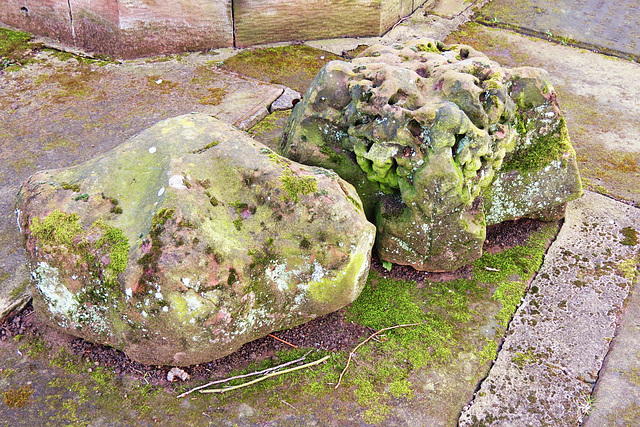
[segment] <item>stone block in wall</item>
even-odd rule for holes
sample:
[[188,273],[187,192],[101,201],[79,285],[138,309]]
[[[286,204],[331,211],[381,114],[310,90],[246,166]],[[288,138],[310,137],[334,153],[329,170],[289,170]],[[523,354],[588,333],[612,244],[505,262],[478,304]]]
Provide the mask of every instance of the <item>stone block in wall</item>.
[[0,0],[0,22],[13,27],[36,34],[50,37],[64,43],[73,43],[72,29],[68,1],[66,0],[24,0],[20,1],[10,0]]
[[236,33],[236,46],[241,47],[265,43],[293,40],[305,40],[320,39],[347,36],[374,36],[380,34],[380,0],[308,0],[304,2],[293,0],[234,0],[234,14]]
[[38,35],[51,37],[60,42],[76,46],[91,52],[126,58],[235,46],[242,47],[271,42],[321,39],[348,36],[378,36],[384,34],[400,19],[409,15],[425,2],[425,0],[307,0],[303,2],[290,0],[22,0],[0,0],[0,22]]
[[71,44],[92,52],[125,58],[233,46],[232,0],[99,0],[25,0],[20,2],[0,0],[0,22],[38,35],[50,37],[64,43]]
[[92,7],[86,7],[94,2],[86,0],[72,0],[72,6],[76,1],[78,5],[74,13],[74,22],[77,44],[91,51],[115,55],[126,58],[138,57],[153,54],[161,54],[233,46],[233,30],[231,0],[180,0],[176,1],[158,0],[151,2],[143,0],[125,0],[117,2],[118,12],[117,27],[111,21]]

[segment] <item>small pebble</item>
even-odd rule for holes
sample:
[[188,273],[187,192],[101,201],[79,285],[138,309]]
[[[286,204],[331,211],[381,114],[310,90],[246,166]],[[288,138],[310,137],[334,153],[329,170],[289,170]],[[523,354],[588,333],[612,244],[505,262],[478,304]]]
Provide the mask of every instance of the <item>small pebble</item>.
[[185,381],[189,379],[189,374],[188,374],[183,370],[179,368],[175,367],[174,367],[168,372],[167,376],[167,380],[171,382],[180,380]]

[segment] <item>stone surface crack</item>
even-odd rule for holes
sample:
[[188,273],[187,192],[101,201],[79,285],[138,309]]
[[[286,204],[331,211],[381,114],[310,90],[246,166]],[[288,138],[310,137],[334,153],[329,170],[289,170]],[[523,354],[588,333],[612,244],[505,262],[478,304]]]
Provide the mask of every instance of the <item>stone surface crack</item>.
[[67,1],[69,12],[70,23],[72,36],[75,44],[76,38],[74,24],[73,15],[71,5],[71,0],[67,0]]

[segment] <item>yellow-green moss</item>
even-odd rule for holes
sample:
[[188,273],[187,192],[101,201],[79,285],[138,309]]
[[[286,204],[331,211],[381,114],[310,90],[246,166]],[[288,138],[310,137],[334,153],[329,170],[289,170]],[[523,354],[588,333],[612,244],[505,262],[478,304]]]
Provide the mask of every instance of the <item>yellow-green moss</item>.
[[623,260],[619,262],[616,267],[619,272],[628,280],[632,283],[634,281],[636,276],[639,262],[637,259],[630,258],[630,259]]
[[533,354],[531,349],[528,349],[527,352],[516,352],[512,358],[512,362],[516,364],[518,367],[522,368],[526,365],[536,360],[536,358]]
[[318,72],[327,62],[341,58],[334,54],[302,45],[292,45],[279,47],[246,50],[226,60],[222,66],[223,69],[233,71],[266,81],[287,86],[296,90],[300,93],[304,93]]
[[300,176],[294,174],[290,169],[286,169],[281,176],[281,181],[283,185],[283,189],[286,193],[285,199],[290,201],[297,202],[300,200],[300,195],[308,195],[317,191],[317,181],[315,177],[306,175]]
[[86,233],[81,224],[77,213],[67,214],[57,209],[43,219],[34,216],[30,229],[32,235],[46,245],[53,246],[63,245],[80,256],[81,260],[88,263],[89,268],[99,268],[97,253],[108,256],[109,262],[103,266],[106,281],[114,281],[117,275],[125,270],[128,260],[129,241],[121,230],[107,224],[103,221],[99,220],[93,223],[89,230],[98,230],[102,232],[99,238],[95,241],[87,238]]
[[204,96],[199,99],[199,103],[203,105],[219,105],[222,101],[227,92],[224,88],[215,87],[213,88],[207,88],[209,94]]
[[[520,150],[513,154],[507,156],[501,167],[501,172],[506,172],[517,169],[522,172],[535,171],[547,166],[551,161],[560,159],[563,154],[573,150],[569,138],[564,118],[561,118],[557,125],[556,131],[546,136],[541,136],[536,139],[531,146],[526,149]],[[526,133],[526,125],[518,125],[524,127]],[[522,132],[521,128],[518,132]]]
[[622,236],[623,234],[623,239],[620,243],[627,246],[634,246],[638,244],[638,233],[634,228],[630,227],[626,227],[621,230]]
[[0,28],[0,70],[12,67],[20,68],[22,66],[27,64],[31,59],[34,50],[38,48],[30,42],[31,38],[30,34],[26,32],[14,31],[4,28]]
[[41,221],[38,217],[33,218],[30,228],[32,234],[46,244],[56,244],[69,245],[73,242],[74,238],[80,234],[83,230],[77,213],[67,214],[56,209]]
[[509,249],[497,254],[484,254],[482,258],[474,262],[474,278],[481,282],[498,284],[492,298],[501,304],[501,308],[496,318],[503,327],[507,326],[509,322],[526,291],[527,281],[533,273],[539,269],[542,264],[545,250],[548,243],[557,231],[557,224],[552,222],[543,225],[541,230],[533,234],[528,242],[524,245]]
[[152,90],[165,94],[168,94],[178,87],[178,83],[174,82],[164,79],[157,75],[146,76],[147,83],[147,87]]
[[33,387],[31,385],[27,385],[16,389],[10,389],[3,393],[4,402],[8,407],[13,408],[19,408],[25,406],[28,402],[30,397],[34,391]]
[[106,272],[110,273],[108,279],[115,279],[119,273],[123,272],[126,268],[128,261],[129,242],[123,231],[115,227],[109,225],[100,220],[94,224],[103,230],[103,234],[95,243],[95,247],[108,253],[110,262],[105,268]]

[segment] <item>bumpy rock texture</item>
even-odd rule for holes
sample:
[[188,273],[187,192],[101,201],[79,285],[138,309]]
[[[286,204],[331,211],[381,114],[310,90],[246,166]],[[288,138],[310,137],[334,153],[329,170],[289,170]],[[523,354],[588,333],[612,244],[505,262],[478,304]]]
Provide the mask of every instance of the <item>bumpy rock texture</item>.
[[199,363],[225,356],[245,343],[276,330],[300,324],[350,303],[358,296],[366,280],[376,228],[366,219],[355,189],[329,170],[300,165],[282,157],[227,124],[202,114],[192,114],[162,121],[103,156],[71,168],[36,173],[24,184],[18,196],[18,220],[25,236],[35,288],[33,297],[38,310],[52,323],[74,335],[119,348],[135,360],[146,363],[184,365]]
[[372,46],[351,62],[332,61],[322,69],[302,101],[296,105],[281,141],[280,153],[301,163],[330,168],[355,186],[362,199],[367,216],[378,225],[377,250],[382,260],[409,265],[421,270],[442,271],[458,268],[480,257],[487,225],[526,216],[551,219],[562,215],[567,201],[580,197],[581,186],[573,149],[547,73],[541,69],[527,68],[505,69],[470,47],[461,45],[448,46],[428,38],[393,46]]

